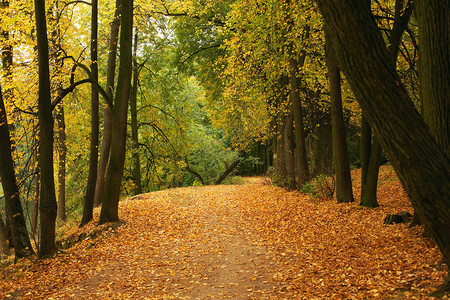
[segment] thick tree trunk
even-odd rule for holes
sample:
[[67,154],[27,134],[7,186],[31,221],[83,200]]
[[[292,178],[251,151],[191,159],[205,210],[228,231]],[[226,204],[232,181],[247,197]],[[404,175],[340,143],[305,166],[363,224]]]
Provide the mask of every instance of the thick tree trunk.
[[[370,148],[371,136],[371,131],[370,126],[364,116],[364,112],[363,111],[362,127],[361,162],[362,175],[361,182],[361,194],[360,205],[368,207],[378,207],[379,205],[377,201],[377,187],[380,161],[382,156],[382,149],[375,136],[373,139],[373,144]],[[389,39],[389,45],[388,50],[391,57],[391,62],[395,68],[402,35],[406,28],[412,13],[413,7],[413,0],[409,0],[404,10],[404,0],[395,0],[394,23]],[[369,14],[370,12],[370,0],[366,0],[366,9]]]
[[[86,225],[93,217],[94,200],[97,175],[98,159],[99,133],[99,94],[97,86],[95,84],[91,84],[91,126],[90,149],[89,169],[88,178],[84,203],[83,215],[80,226]],[[98,55],[97,51],[98,45],[98,0],[91,0],[91,64],[90,66],[93,79],[98,83]]]
[[317,139],[314,139],[313,146],[314,167],[313,172],[314,176],[325,174],[331,174],[332,172],[333,157],[332,144],[332,128],[330,124],[321,125],[313,129],[313,133]]
[[11,152],[11,145],[6,111],[3,99],[2,92],[0,87],[0,169],[0,177],[3,188],[5,203],[6,216],[9,222],[11,230],[11,236],[16,258],[26,257],[34,253],[30,241],[20,200],[19,191],[16,181],[13,162]]
[[64,109],[63,105],[59,105],[57,109],[56,117],[58,132],[58,141],[59,145],[58,150],[58,197],[58,219],[63,222],[67,221],[66,220],[66,160],[67,152],[66,141],[65,122],[65,118]]
[[429,127],[432,135],[436,140],[446,154],[450,157],[450,46],[450,2],[447,0],[431,1],[427,0],[416,0],[416,17],[419,27],[419,68],[420,88],[422,104],[422,112],[423,118]]
[[[330,29],[330,37],[340,65],[362,107],[367,113],[367,119],[387,156],[394,167],[420,218],[431,233],[443,255],[444,262],[450,266],[450,236],[447,231],[450,226],[450,161],[443,147],[439,146],[424,121],[416,110],[397,73],[390,61],[390,57],[381,35],[371,15],[363,10],[359,2],[348,0],[316,0],[323,16]],[[441,4],[443,13],[448,16],[448,8],[450,3],[446,0],[432,1]],[[437,51],[442,47],[448,51],[448,43],[437,42],[432,48]],[[425,13],[422,7],[418,4],[419,13]],[[442,26],[447,35],[449,27]],[[427,60],[426,54],[421,58]],[[448,113],[446,117],[448,123]]]
[[[101,205],[104,194],[106,179],[106,171],[109,158],[111,143],[112,121],[112,108],[106,105],[104,108],[104,120],[102,144],[97,174],[95,193],[94,200],[94,205],[97,206]],[[114,93],[114,86],[116,67],[117,48],[120,23],[120,0],[116,0],[116,7],[114,15],[114,19],[111,24],[111,31],[109,45],[109,50],[107,66],[107,80],[106,89],[109,99],[113,99]]]
[[345,125],[343,113],[341,91],[341,87],[340,70],[337,66],[333,51],[329,43],[330,43],[328,34],[326,31],[326,60],[329,76],[331,110],[332,128],[332,144],[334,159],[336,182],[336,196],[338,203],[354,202],[350,169],[350,164],[348,156]]
[[127,114],[128,102],[130,95],[131,86],[132,68],[129,67],[132,65],[132,40],[133,18],[133,0],[122,0],[122,11],[121,20],[122,28],[120,36],[120,61],[117,88],[113,111],[112,141],[111,146],[110,161],[108,167],[105,190],[100,217],[99,224],[110,222],[119,221],[118,212],[118,208],[121,186],[121,182],[124,170],[127,124]]
[[40,201],[40,244],[39,257],[46,257],[54,254],[56,250],[55,237],[55,224],[57,213],[57,202],[56,202],[53,166],[53,124],[50,85],[47,28],[45,16],[45,0],[35,0],[36,31],[38,55],[39,75],[39,96],[38,103],[39,113],[38,111],[40,134],[40,162],[41,178]]
[[133,72],[133,80],[132,91],[130,101],[131,126],[132,136],[132,166],[133,180],[135,185],[134,194],[137,195],[142,193],[142,189],[140,163],[139,146],[138,129],[137,106],[138,77],[139,73],[136,55],[137,55],[138,41],[138,33],[135,34],[134,47]]

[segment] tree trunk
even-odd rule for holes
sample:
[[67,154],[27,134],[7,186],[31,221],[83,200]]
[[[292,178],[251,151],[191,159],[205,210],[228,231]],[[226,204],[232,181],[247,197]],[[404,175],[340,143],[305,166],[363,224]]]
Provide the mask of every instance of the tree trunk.
[[377,187],[379,171],[379,167],[382,151],[381,147],[375,137],[372,144],[372,130],[365,116],[365,112],[363,110],[361,124],[361,148],[360,152],[361,168],[361,187],[360,206],[375,208],[379,206],[377,199]]
[[139,73],[137,61],[138,35],[136,32],[134,43],[134,51],[133,68],[134,72],[133,75],[133,79],[132,92],[130,100],[131,127],[132,135],[132,167],[133,179],[135,186],[134,193],[135,195],[142,194],[142,187],[141,178],[140,163],[139,146],[138,129],[137,106],[138,77]]
[[[99,206],[103,201],[106,179],[106,171],[110,153],[112,128],[112,108],[107,105],[104,108],[104,120],[102,144],[97,174],[94,202],[94,206]],[[107,66],[107,80],[106,89],[109,99],[113,99],[114,93],[114,86],[116,67],[117,48],[120,23],[120,0],[116,0],[116,5],[113,22],[111,24],[111,31],[109,45],[109,50]]]
[[[34,158],[36,170],[36,174],[34,178],[34,188],[33,203],[32,210],[31,229],[33,236],[35,236],[37,232],[38,224],[39,206],[40,186],[40,176],[39,157],[38,144],[39,146],[38,136],[38,132],[35,131],[34,133],[35,139],[34,137],[34,142],[36,145],[36,151],[34,154]],[[34,125],[34,121],[33,124],[33,128],[37,128]]]
[[295,146],[295,159],[296,169],[297,185],[299,189],[309,180],[310,176],[306,152],[306,147],[304,127],[303,116],[303,110],[300,95],[300,89],[299,68],[303,67],[306,56],[306,52],[303,52],[299,62],[295,59],[290,59],[290,84],[291,82],[290,90],[294,120]]
[[29,238],[19,194],[19,190],[16,181],[13,162],[11,152],[11,145],[6,111],[3,99],[2,92],[0,86],[0,162],[0,177],[3,188],[5,203],[6,216],[9,221],[11,232],[11,236],[16,258],[26,257],[34,253]]
[[450,27],[450,4],[448,0],[431,1],[427,0],[416,0],[416,17],[419,28],[419,69],[420,89],[422,104],[422,112],[423,118],[430,129],[432,135],[443,150],[446,155],[450,157],[450,123],[449,119],[450,113]]
[[333,155],[332,146],[332,128],[330,124],[323,124],[313,129],[313,133],[317,139],[314,139],[313,146],[314,167],[313,172],[314,176],[325,174],[332,174],[332,168],[333,161],[332,157]]
[[41,178],[40,201],[40,243],[39,257],[46,257],[54,254],[56,250],[55,237],[55,224],[57,212],[57,202],[56,202],[53,166],[53,124],[50,85],[47,28],[45,16],[45,0],[35,0],[36,31],[38,55],[39,75],[39,88],[38,111],[40,134],[40,160]]
[[[326,0],[316,0],[323,16],[330,29],[329,34],[340,65],[356,97],[367,114],[367,118],[389,160],[394,167],[420,218],[431,233],[443,255],[444,262],[450,266],[450,236],[447,231],[450,226],[450,162],[444,148],[438,144],[432,136],[429,128],[416,110],[397,73],[390,61],[390,56],[379,31],[371,15],[363,10],[358,1]],[[438,53],[440,48],[448,50],[448,43],[438,42],[431,46]],[[432,3],[440,3],[443,12],[448,16],[448,0],[439,0]],[[418,13],[424,13],[422,6],[417,5]],[[443,77],[448,73],[436,68],[435,73],[444,72]],[[439,28],[448,33],[448,28],[443,25]],[[423,59],[427,59],[425,52]],[[446,119],[448,123],[448,113]]]
[[[91,84],[91,127],[90,148],[89,171],[84,204],[83,215],[80,226],[86,225],[93,217],[93,213],[95,190],[97,176],[98,158],[99,134],[99,94],[97,86],[95,84]],[[98,0],[91,0],[91,64],[90,66],[93,79],[98,83],[98,55],[97,51],[98,45]]]
[[245,152],[241,151],[239,154],[238,158],[229,166],[226,166],[226,170],[222,173],[216,181],[215,183],[216,185],[220,185],[227,177],[239,164],[242,160],[243,155],[244,157]]
[[285,178],[286,174],[285,153],[286,153],[285,148],[284,137],[285,129],[284,131],[285,123],[285,116],[280,112],[278,117],[277,115],[277,125],[275,141],[276,146],[275,153],[275,168],[276,178],[282,180]]
[[[362,173],[361,184],[361,194],[360,205],[367,207],[378,207],[379,205],[377,201],[377,187],[380,161],[382,156],[382,149],[375,136],[372,145],[370,148],[371,136],[371,131],[370,126],[365,119],[363,111],[362,127],[369,127],[362,129],[361,138],[362,136],[361,153],[361,165]],[[406,28],[412,13],[413,7],[413,0],[409,0],[405,9],[403,9],[404,5],[404,0],[395,0],[394,24],[389,39],[389,45],[388,50],[391,57],[391,62],[395,68],[402,35]],[[370,0],[366,0],[366,9],[370,14]]]
[[120,36],[120,61],[118,78],[116,95],[112,114],[113,118],[111,151],[107,174],[105,190],[100,217],[99,224],[110,222],[119,221],[118,212],[118,208],[121,186],[121,182],[124,170],[127,124],[127,114],[128,102],[130,95],[131,86],[132,68],[129,67],[132,65],[132,40],[133,18],[133,0],[121,0],[122,6],[122,11],[121,20],[122,28]]
[[10,251],[10,246],[9,248],[8,241],[7,230],[1,214],[0,212],[0,260],[3,254],[4,255],[6,256],[9,255]]
[[329,37],[326,28],[326,60],[329,76],[331,110],[332,128],[332,144],[334,159],[336,182],[336,196],[338,203],[354,202],[353,196],[350,166],[348,156],[345,125],[343,113],[341,91],[341,87],[340,70],[337,66],[333,51],[330,45]]
[[59,147],[58,148],[58,196],[58,219],[63,222],[67,221],[66,220],[66,183],[66,161],[67,149],[66,144],[65,121],[64,108],[61,103],[57,109],[56,117],[55,118],[57,122]]
[[285,120],[284,131],[285,157],[286,181],[286,187],[290,190],[295,190],[296,188],[295,170],[294,149],[294,138],[293,117],[292,104],[289,104],[287,109],[288,111]]

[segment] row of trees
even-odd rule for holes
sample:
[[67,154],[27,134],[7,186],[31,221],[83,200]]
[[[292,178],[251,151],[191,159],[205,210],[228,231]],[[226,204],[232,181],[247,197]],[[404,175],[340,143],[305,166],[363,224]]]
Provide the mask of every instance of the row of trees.
[[[2,180],[5,199],[6,222],[17,256],[26,256],[32,253],[18,191],[27,184],[16,184],[16,173],[22,175],[31,161],[38,161],[39,197],[33,197],[33,205],[40,208],[40,241],[39,254],[42,258],[55,252],[55,222],[58,208],[61,220],[65,218],[65,190],[84,199],[82,225],[90,221],[94,205],[102,203],[100,223],[119,221],[118,202],[124,189],[136,193],[157,188],[183,184],[219,182],[234,169],[250,149],[265,149],[257,154],[266,166],[273,161],[275,178],[289,189],[301,189],[306,182],[318,174],[335,172],[336,194],[338,202],[353,201],[347,145],[348,126],[360,127],[362,182],[361,205],[375,207],[378,170],[382,149],[396,170],[413,203],[417,215],[430,230],[443,254],[445,263],[449,263],[449,171],[448,121],[449,57],[448,42],[449,4],[442,0],[431,2],[420,0],[366,1],[231,1],[154,1],[147,3],[129,0],[106,2],[100,8],[96,0],[90,3],[35,0],[35,13],[30,12],[31,3],[1,0],[6,24],[20,25],[12,40],[7,27],[2,27],[2,62],[5,106],[2,110],[2,142],[14,137],[12,145],[2,148]],[[32,74],[39,74],[39,92],[37,110],[34,96],[22,97],[32,91],[24,82],[36,82]],[[39,158],[32,155],[36,142],[23,144],[39,133]],[[58,154],[58,184],[54,183],[54,149]],[[56,142],[54,146],[52,111],[57,124]],[[23,14],[22,21],[12,17],[14,13]],[[89,113],[81,109],[88,101],[90,108]],[[38,66],[28,59],[37,55]],[[115,66],[119,44],[120,48],[119,63]],[[12,52],[17,53],[17,63],[12,61]],[[15,98],[28,99],[19,105]],[[208,163],[201,157],[212,155]],[[25,179],[29,186],[37,182]],[[103,102],[103,113],[98,109]]]
[[[331,126],[337,201],[342,202],[353,201],[349,162],[346,146],[346,117],[352,119],[351,113],[343,112],[342,99],[354,99],[359,103],[362,179],[361,206],[377,207],[376,188],[382,148],[394,167],[414,206],[417,216],[430,231],[443,254],[444,262],[449,263],[449,154],[448,150],[449,104],[448,98],[449,78],[449,5],[448,1],[317,1],[247,1],[231,2],[229,13],[223,14],[223,3],[213,6],[215,13],[205,16],[206,29],[202,32],[203,39],[192,39],[199,43],[198,51],[207,51],[219,44],[218,50],[200,59],[209,70],[203,70],[202,84],[208,88],[211,103],[216,106],[215,124],[222,125],[237,145],[244,145],[250,140],[271,140],[276,174],[288,188],[299,189],[315,172],[314,168],[321,165],[318,150],[308,156],[307,136],[314,137],[316,144],[330,139],[330,131],[324,137],[313,133],[326,132]],[[180,16],[184,12],[168,11],[167,15]],[[441,289],[449,289],[448,278]],[[345,105],[346,110],[352,109],[352,102]],[[341,71],[345,75],[346,83],[341,80]],[[307,161],[318,157],[314,164]],[[208,32],[212,27],[216,36]],[[351,92],[345,87],[348,82]]]
[[[12,163],[3,180],[6,218],[1,221],[2,244],[9,243],[16,251],[17,258],[33,253],[29,237],[35,238],[42,257],[54,251],[54,240],[47,238],[54,236],[55,211],[60,223],[82,214],[81,225],[91,221],[93,207],[102,203],[105,189],[107,169],[112,139],[115,94],[120,64],[115,66],[118,55],[121,3],[106,2],[96,10],[94,2],[89,6],[82,2],[65,4],[59,1],[48,1],[37,6],[44,10],[46,24],[47,42],[41,37],[44,50],[37,47],[36,23],[30,2],[6,1],[2,7],[2,77],[5,105],[4,114],[10,125],[1,127],[10,133],[3,135],[5,150],[12,158]],[[128,102],[131,110],[122,106],[122,125],[126,123],[126,145],[115,146],[125,153],[126,168],[122,168],[123,184],[114,184],[122,194],[135,194],[174,186],[221,182],[241,160],[238,151],[232,150],[221,130],[214,129],[204,109],[203,91],[193,74],[181,74],[176,67],[180,61],[176,51],[177,43],[172,34],[175,26],[171,20],[156,12],[165,10],[161,7],[157,9],[152,5],[136,3],[134,7],[133,69],[133,81]],[[44,71],[38,72],[37,58],[43,58],[41,63],[48,62],[50,86],[50,95],[44,95],[50,102],[45,121],[41,123],[47,133],[54,128],[54,134],[39,148],[53,164],[37,165],[42,156],[38,155],[39,134],[38,117],[37,96],[37,74],[44,75]],[[24,238],[17,234],[9,216],[17,216]],[[90,23],[109,24],[109,31],[96,30]],[[9,180],[15,182],[16,193],[6,186]],[[13,27],[17,29],[7,40],[9,30]],[[13,202],[6,201],[13,193],[16,197]],[[6,137],[12,143],[12,147],[7,146]],[[19,243],[13,240],[24,240],[24,247]],[[32,231],[30,236],[27,228],[30,224]],[[10,204],[19,205],[15,211]],[[43,224],[42,217],[50,222]],[[43,85],[48,79],[40,79]],[[103,113],[98,110],[102,104]]]

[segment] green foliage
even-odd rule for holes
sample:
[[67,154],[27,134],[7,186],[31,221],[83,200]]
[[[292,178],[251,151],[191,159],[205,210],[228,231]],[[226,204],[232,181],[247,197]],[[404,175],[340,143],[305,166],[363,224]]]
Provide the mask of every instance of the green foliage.
[[335,180],[333,176],[329,177],[326,175],[319,175],[308,182],[304,184],[300,192],[307,194],[314,200],[325,200],[332,199],[334,194],[335,188]]
[[270,177],[273,184],[274,185],[280,187],[284,187],[282,188],[289,186],[289,179],[283,174],[280,173],[275,171],[275,168],[272,166],[268,168],[267,172],[267,176],[269,176]]

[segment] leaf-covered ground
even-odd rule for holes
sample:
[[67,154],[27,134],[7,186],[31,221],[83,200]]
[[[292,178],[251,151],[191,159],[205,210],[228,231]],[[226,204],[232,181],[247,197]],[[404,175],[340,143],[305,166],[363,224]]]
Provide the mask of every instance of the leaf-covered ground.
[[[421,228],[410,229],[405,225],[382,225],[386,214],[412,210],[405,194],[390,167],[383,167],[380,176],[379,194],[381,209],[360,209],[357,204],[338,204],[333,200],[315,201],[297,192],[289,192],[273,186],[261,184],[264,180],[253,180],[252,184],[235,186],[213,186],[176,189],[146,194],[121,202],[119,212],[125,223],[118,227],[105,227],[103,231],[96,230],[94,222],[81,229],[73,229],[72,235],[85,233],[88,237],[70,248],[59,252],[55,258],[33,262],[25,260],[15,265],[3,268],[1,272],[0,298],[47,299],[247,299],[340,299],[344,298],[355,299],[383,298],[388,299],[426,299],[431,291],[442,282],[446,272],[439,252],[432,242],[422,237]],[[355,186],[355,197],[358,197],[358,170],[353,174]]]

